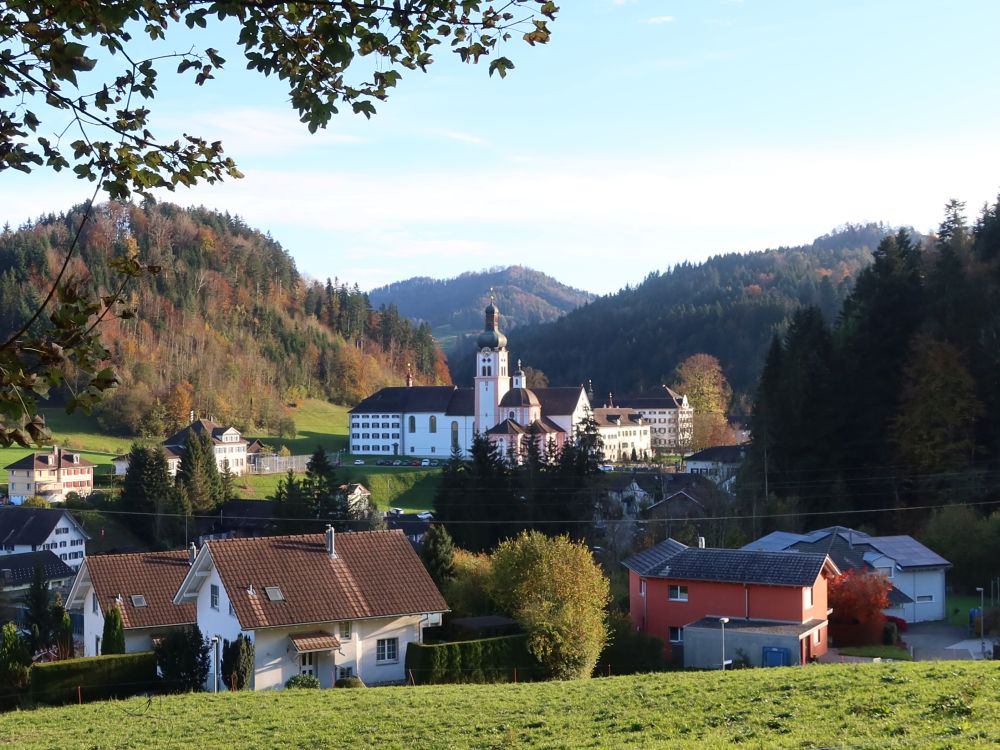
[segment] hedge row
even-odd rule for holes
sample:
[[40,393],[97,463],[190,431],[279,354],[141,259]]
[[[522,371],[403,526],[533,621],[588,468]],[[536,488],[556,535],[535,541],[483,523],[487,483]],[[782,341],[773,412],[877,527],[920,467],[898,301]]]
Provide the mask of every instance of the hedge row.
[[545,678],[544,671],[528,650],[528,636],[523,634],[509,636],[436,644],[408,644],[405,661],[408,678],[417,684],[462,683],[484,683],[522,681]]
[[156,688],[156,660],[153,652],[144,652],[73,659],[32,665],[30,675],[30,694],[35,703],[57,704],[118,698],[150,692]]

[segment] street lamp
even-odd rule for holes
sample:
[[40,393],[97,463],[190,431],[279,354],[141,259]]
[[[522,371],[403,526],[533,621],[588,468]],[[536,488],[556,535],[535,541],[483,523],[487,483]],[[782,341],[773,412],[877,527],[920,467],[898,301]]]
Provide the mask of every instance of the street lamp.
[[981,599],[980,614],[980,627],[981,649],[981,653],[985,659],[985,651],[984,630],[985,620],[984,597],[984,587],[977,587],[976,589],[980,594]]
[[721,617],[719,620],[721,627],[721,636],[722,658],[722,671],[725,671],[726,662],[725,639],[725,626],[729,621],[729,617]]

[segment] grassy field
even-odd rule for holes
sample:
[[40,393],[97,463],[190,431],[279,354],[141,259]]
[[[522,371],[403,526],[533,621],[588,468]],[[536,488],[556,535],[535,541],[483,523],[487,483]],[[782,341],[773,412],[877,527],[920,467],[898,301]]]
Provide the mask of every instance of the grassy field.
[[277,449],[285,445],[293,455],[312,454],[319,445],[328,452],[346,451],[348,447],[348,415],[349,407],[331,404],[323,400],[306,399],[296,407],[288,409],[288,414],[295,422],[297,435],[294,439],[280,438],[276,436],[258,435],[243,436],[250,440],[256,438]]
[[[338,477],[345,482],[360,482],[372,492],[372,498],[380,508],[400,507],[408,511],[431,510],[435,493],[440,481],[440,469],[369,466],[354,466],[349,463],[338,470]],[[251,475],[241,478],[238,483],[239,492],[243,498],[263,499],[273,495],[279,482],[284,478],[283,474]]]
[[240,749],[377,747],[413,750],[448,748],[782,748],[992,748],[1000,741],[1000,671],[992,663],[956,662],[952,663],[851,664],[699,673],[671,673],[556,683],[448,686],[176,696],[0,715],[0,746],[28,750],[182,749],[231,747]]

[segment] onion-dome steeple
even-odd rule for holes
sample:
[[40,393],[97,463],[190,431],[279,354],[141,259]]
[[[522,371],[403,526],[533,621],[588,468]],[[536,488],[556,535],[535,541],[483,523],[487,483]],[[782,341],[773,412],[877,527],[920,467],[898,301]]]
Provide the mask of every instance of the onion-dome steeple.
[[507,344],[507,337],[499,331],[499,325],[500,312],[496,306],[491,295],[490,302],[484,311],[485,321],[484,330],[477,339],[477,348],[481,350],[485,348],[494,350],[505,349]]

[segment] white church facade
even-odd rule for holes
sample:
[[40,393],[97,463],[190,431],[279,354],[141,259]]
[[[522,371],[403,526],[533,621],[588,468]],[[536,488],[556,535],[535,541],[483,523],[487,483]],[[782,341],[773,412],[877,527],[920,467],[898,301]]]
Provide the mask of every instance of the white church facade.
[[528,389],[520,363],[511,371],[506,337],[499,329],[500,312],[492,301],[485,311],[485,326],[477,341],[474,384],[472,388],[449,386],[414,386],[409,375],[405,387],[383,388],[351,409],[349,422],[350,452],[357,455],[448,458],[456,447],[465,456],[469,455],[475,433],[486,435],[505,455],[510,451],[524,451],[527,441],[534,441],[542,450],[551,442],[557,448],[572,437],[574,430],[592,411],[584,386]]

